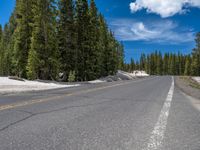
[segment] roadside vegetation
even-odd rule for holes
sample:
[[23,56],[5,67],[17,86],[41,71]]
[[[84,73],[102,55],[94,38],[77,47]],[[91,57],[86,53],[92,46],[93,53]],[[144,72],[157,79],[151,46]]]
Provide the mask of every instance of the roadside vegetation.
[[134,70],[145,70],[148,74],[153,75],[171,75],[190,76],[200,76],[200,34],[199,32],[196,36],[196,48],[193,49],[192,54],[186,55],[184,55],[180,53],[176,54],[172,53],[168,53],[162,54],[159,50],[154,53],[146,55],[144,54],[141,55],[140,61],[135,61],[132,58],[130,63],[125,65],[125,70],[130,72]]
[[93,80],[101,77],[115,74],[118,69],[122,69],[124,60],[124,52],[123,45],[114,38],[113,32],[109,29],[103,15],[98,10],[94,1],[80,0],[75,1],[71,0],[16,0],[16,6],[9,22],[2,28],[0,25],[0,76],[16,76],[31,79],[54,80],[71,81],[82,81]]

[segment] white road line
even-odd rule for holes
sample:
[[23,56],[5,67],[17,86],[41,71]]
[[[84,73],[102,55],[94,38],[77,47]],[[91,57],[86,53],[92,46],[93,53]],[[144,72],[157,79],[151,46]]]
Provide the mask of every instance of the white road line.
[[152,132],[149,142],[146,149],[144,150],[156,150],[160,149],[161,145],[162,145],[162,141],[163,141],[168,119],[170,109],[172,100],[173,99],[174,87],[174,77],[172,77],[172,84],[168,94],[165,102],[162,109],[158,120],[155,126],[153,131]]

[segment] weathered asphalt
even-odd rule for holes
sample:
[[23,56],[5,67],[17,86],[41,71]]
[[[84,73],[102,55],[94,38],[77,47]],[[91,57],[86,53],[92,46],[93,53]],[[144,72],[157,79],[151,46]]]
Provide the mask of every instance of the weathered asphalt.
[[164,131],[163,139],[155,139],[162,142],[156,147],[148,147],[149,142],[151,142],[152,132],[155,128],[160,116],[170,88],[172,84],[172,77],[152,77],[133,81],[125,81],[110,83],[104,83],[92,85],[86,85],[79,87],[68,89],[61,89],[48,91],[27,93],[12,95],[8,95],[0,96],[0,150],[152,150],[156,149],[163,150],[200,150],[200,113],[192,104],[189,98],[187,97],[175,86],[167,120],[166,128],[161,128],[154,134],[158,137],[162,137],[159,134],[160,130]]

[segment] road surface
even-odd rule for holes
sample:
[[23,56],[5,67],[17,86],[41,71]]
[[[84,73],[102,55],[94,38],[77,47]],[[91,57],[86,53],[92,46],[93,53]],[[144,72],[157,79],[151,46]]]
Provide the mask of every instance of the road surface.
[[28,93],[13,95],[8,95],[0,96],[0,150],[158,150],[200,150],[200,112],[192,105],[191,100],[178,89],[175,84],[172,77],[151,77],[132,81],[124,81],[109,83],[104,83],[92,85],[85,85],[81,87],[67,89],[63,89],[34,93]]

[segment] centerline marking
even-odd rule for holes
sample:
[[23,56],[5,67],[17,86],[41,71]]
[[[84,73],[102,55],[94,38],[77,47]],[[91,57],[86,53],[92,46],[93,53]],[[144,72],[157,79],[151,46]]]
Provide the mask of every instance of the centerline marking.
[[172,77],[172,83],[169,91],[165,102],[161,111],[160,115],[156,124],[153,131],[152,131],[150,139],[146,149],[144,150],[156,150],[160,149],[160,148],[162,144],[163,138],[164,140],[164,135],[166,130],[167,122],[168,118],[171,105],[171,103],[173,98],[174,88],[174,77]]
[[[81,94],[85,94],[87,93],[96,91],[105,89],[113,87],[121,86],[122,85],[126,85],[139,82],[147,80],[148,80],[150,79],[148,78],[145,78],[145,79],[133,81],[133,82],[120,83],[118,84],[107,86],[99,87],[92,89],[84,90],[77,92],[70,93],[66,94],[62,94],[61,96],[56,96],[48,98],[38,99],[33,100],[29,101],[25,101],[17,103],[16,103],[5,105],[0,106],[0,111],[11,109],[19,107],[21,107],[34,104],[46,102],[55,100],[61,98],[63,98],[67,96],[72,96]],[[150,78],[151,80],[152,79],[157,78],[155,77],[154,78]]]

